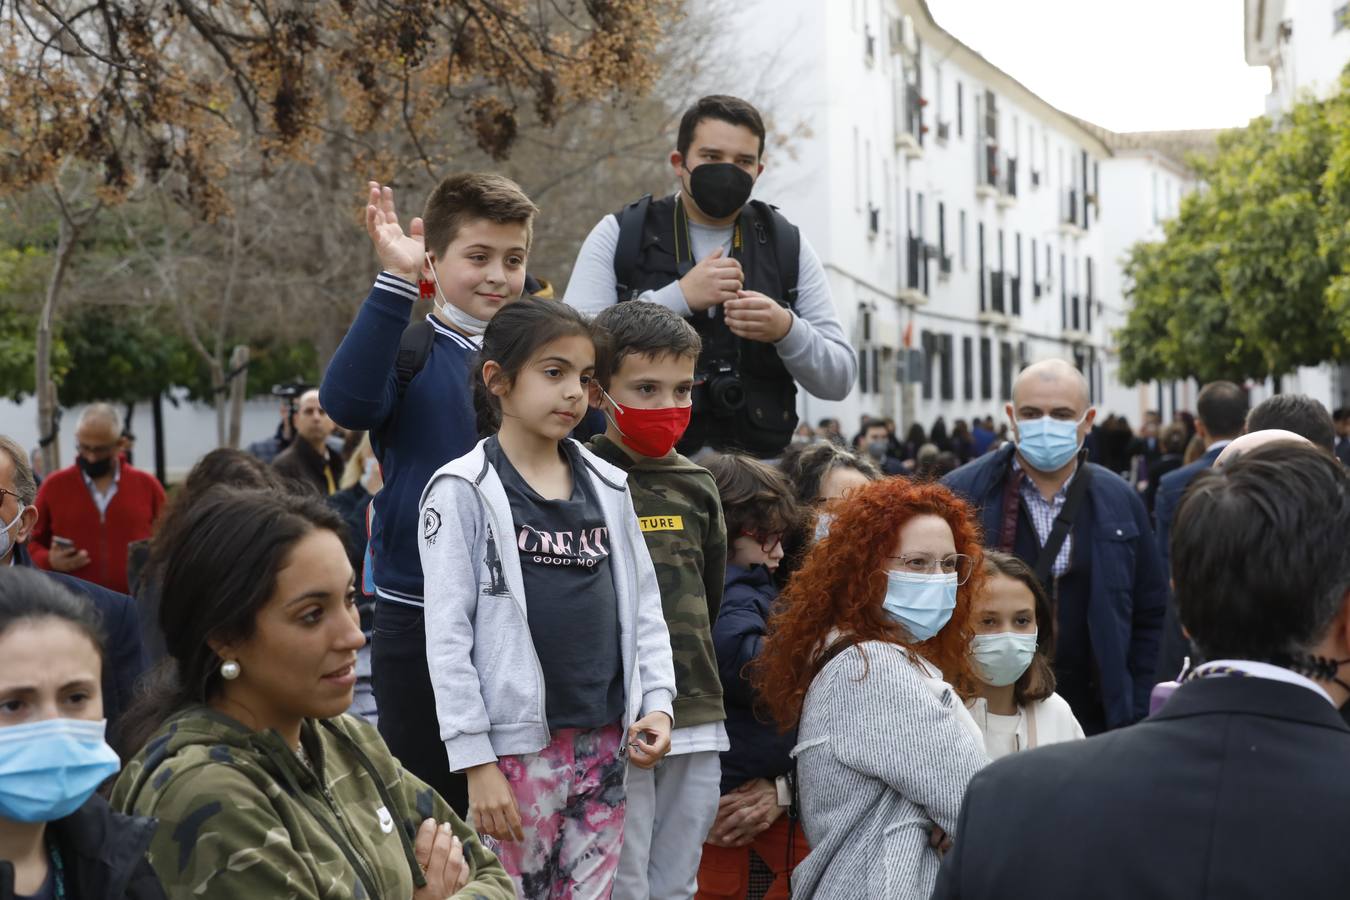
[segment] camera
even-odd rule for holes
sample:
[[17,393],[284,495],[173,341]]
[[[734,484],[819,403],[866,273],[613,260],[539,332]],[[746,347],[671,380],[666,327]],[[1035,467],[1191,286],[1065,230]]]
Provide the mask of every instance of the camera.
[[738,373],[732,363],[722,360],[710,360],[701,374],[705,397],[710,412],[726,414],[743,409],[746,403],[746,395],[744,386]]
[[307,386],[304,382],[297,380],[273,385],[271,392],[272,396],[282,399],[293,401],[307,390]]

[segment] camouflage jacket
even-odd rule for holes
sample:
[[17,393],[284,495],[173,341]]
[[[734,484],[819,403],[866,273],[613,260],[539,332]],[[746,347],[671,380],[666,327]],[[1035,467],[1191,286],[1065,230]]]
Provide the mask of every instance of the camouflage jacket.
[[412,836],[425,817],[451,822],[473,871],[468,886],[454,897],[502,900],[515,897],[514,886],[496,858],[433,790],[399,766],[373,727],[351,716],[302,723],[302,742],[313,769],[305,765],[276,732],[252,732],[231,718],[199,705],[175,715],[118,776],[111,801],[119,811],[158,818],[159,825],[147,855],[171,900],[234,900],[253,897],[275,900],[336,900],[348,898],[408,900],[425,881],[413,855]]
[[723,591],[728,539],[716,484],[710,473],[678,453],[635,461],[625,451],[601,434],[590,440],[588,447],[603,459],[626,471],[632,498],[659,582],[663,610],[670,636],[677,690],[674,706],[674,727],[678,728],[725,720],[723,698],[710,624],[716,621]]

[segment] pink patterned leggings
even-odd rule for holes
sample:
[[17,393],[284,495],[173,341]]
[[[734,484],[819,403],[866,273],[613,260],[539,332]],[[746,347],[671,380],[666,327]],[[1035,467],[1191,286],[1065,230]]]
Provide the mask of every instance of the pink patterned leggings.
[[520,842],[497,842],[497,853],[523,900],[607,900],[610,896],[622,846],[625,806],[624,778],[626,759],[621,753],[624,732],[619,722],[595,729],[562,729],[552,732],[549,745],[537,753],[499,758],[498,765],[513,789],[522,820],[524,840]]

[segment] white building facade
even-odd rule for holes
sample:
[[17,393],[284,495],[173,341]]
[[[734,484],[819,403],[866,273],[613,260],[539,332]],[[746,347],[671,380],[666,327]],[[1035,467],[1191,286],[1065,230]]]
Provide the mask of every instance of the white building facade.
[[[785,0],[752,9],[756,39],[801,70],[777,105],[807,119],[810,133],[785,160],[770,147],[756,195],[780,206],[819,252],[829,275],[836,308],[859,355],[859,381],[845,402],[801,398],[803,420],[836,416],[850,434],[862,414],[924,424],[990,415],[1000,420],[1018,369],[1041,358],[1060,357],[1080,365],[1098,406],[1120,399],[1133,415],[1141,404],[1137,394],[1108,386],[1110,337],[1103,313],[1106,285],[1112,282],[1105,230],[1111,210],[1101,199],[1111,149],[1101,131],[1056,109],[938,26],[922,0]],[[918,365],[906,365],[907,349],[924,351]]]

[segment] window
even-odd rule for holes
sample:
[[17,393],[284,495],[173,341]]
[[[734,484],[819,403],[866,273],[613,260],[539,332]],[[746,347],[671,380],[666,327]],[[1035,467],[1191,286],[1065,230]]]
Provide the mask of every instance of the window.
[[1069,326],[1068,310],[1067,277],[1067,263],[1065,254],[1060,253],[1060,285],[1062,329],[1067,331]]
[[871,152],[870,138],[864,141],[864,158],[865,192],[866,202],[869,209],[873,207],[873,193],[871,164],[873,158]]
[[979,310],[983,313],[987,308],[985,269],[985,253],[984,228],[982,223],[977,223],[977,244],[979,288]]
[[1010,342],[1004,341],[1000,343],[1000,398],[1005,401],[1011,401],[1012,397],[1013,367],[1012,346]]
[[1040,297],[1040,282],[1038,272],[1038,261],[1036,239],[1032,238],[1030,246],[1031,268],[1032,285],[1033,297]]
[[937,210],[938,246],[940,261],[946,259],[945,215],[945,204],[940,201],[937,206]]
[[973,339],[968,336],[962,338],[963,360],[963,398],[968,401],[974,400],[973,357]]
[[960,265],[963,271],[968,268],[967,231],[967,215],[965,210],[959,210],[959,259]]
[[956,84],[956,129],[958,137],[964,137],[964,92],[962,83],[958,81]]
[[954,400],[954,394],[953,335],[947,334],[941,336],[940,353],[940,396],[942,400]]
[[935,345],[934,336],[932,332],[925,330],[921,332],[921,345],[924,357],[923,361],[922,398],[930,401],[933,397],[932,361]]
[[860,153],[860,145],[858,128],[855,126],[853,130],[853,138],[852,145],[854,162],[853,171],[853,187],[855,210],[861,210],[860,175],[862,165]]
[[981,373],[981,399],[990,401],[993,397],[992,384],[992,343],[989,337],[980,337]]

